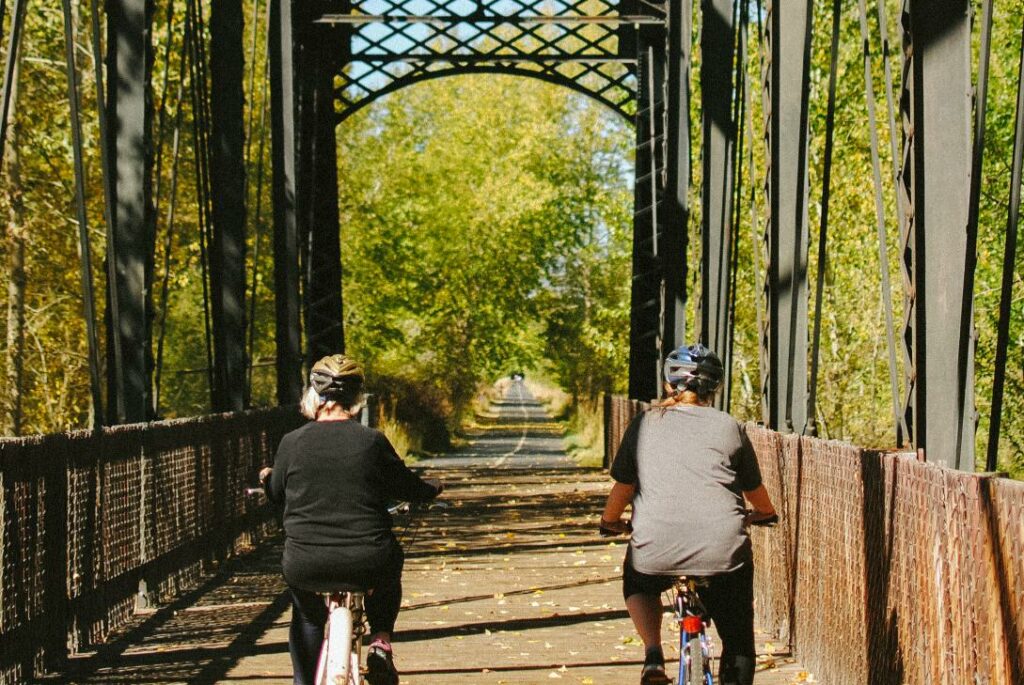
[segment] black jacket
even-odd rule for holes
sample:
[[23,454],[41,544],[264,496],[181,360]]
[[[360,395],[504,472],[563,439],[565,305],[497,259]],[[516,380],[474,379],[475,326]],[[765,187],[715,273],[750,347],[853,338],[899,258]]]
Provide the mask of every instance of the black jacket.
[[356,578],[369,577],[398,552],[387,507],[391,500],[424,501],[437,496],[437,489],[424,481],[407,467],[384,435],[353,420],[311,422],[284,436],[277,450],[267,492],[271,501],[284,505],[285,550],[283,564],[285,577],[290,585],[313,591],[328,591],[335,581],[356,582]]

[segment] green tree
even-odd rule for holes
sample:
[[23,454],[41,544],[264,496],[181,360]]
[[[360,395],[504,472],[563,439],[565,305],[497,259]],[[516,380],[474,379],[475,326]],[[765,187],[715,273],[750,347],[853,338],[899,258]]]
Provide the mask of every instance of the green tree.
[[[615,359],[614,370],[624,369],[626,328],[615,326],[596,332],[605,308],[629,311],[616,284],[629,282],[624,237],[631,203],[625,166],[630,140],[628,127],[598,106],[567,90],[530,80],[502,77],[462,77],[421,84],[394,94],[344,123],[339,131],[345,308],[350,347],[380,375],[412,377],[434,388],[449,405],[451,416],[458,416],[483,382],[514,369],[538,365],[546,354],[560,371],[566,346],[543,340],[543,333],[568,328],[570,301],[581,296],[595,300],[593,317],[576,330]],[[594,289],[586,293],[583,271],[590,271]]]

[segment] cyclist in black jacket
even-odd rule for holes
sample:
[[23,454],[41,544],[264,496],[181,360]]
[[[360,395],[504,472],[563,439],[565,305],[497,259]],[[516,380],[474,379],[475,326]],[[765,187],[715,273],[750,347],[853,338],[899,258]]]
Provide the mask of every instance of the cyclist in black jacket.
[[[719,681],[723,685],[752,685],[755,662],[753,615],[753,559],[747,524],[776,516],[761,477],[755,454],[742,426],[727,414],[710,406],[724,374],[720,359],[701,344],[674,350],[664,364],[664,374],[669,395],[665,401],[636,417],[626,431],[610,471],[615,481],[601,518],[602,534],[632,533],[623,568],[623,593],[628,611],[646,649],[641,685],[666,685],[672,681],[666,674],[661,643],[662,592],[672,587],[674,579],[682,575],[708,577],[710,584],[697,590],[722,640]],[[628,504],[633,506],[632,522],[620,520]],[[754,513],[748,513],[744,498],[749,501]]]
[[275,456],[273,468],[264,468],[259,475],[270,500],[284,506],[285,543],[282,569],[291,593],[292,613],[289,640],[295,684],[312,685],[328,610],[319,594],[335,590],[339,584],[352,584],[372,590],[364,600],[372,638],[367,656],[368,680],[372,685],[397,685],[399,677],[392,658],[391,637],[401,603],[403,552],[392,531],[392,520],[387,508],[388,500],[423,501],[435,498],[443,490],[439,481],[424,480],[408,469],[384,435],[353,420],[361,407],[363,371],[351,358],[338,354],[320,359],[311,369],[310,384],[302,400],[302,413],[312,421],[283,437]]

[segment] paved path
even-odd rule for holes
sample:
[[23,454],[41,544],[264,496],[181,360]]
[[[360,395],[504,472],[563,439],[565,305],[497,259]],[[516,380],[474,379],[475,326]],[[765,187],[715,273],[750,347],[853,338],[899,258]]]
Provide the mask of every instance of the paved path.
[[523,381],[514,381],[507,386],[502,398],[492,401],[489,411],[479,419],[485,428],[470,434],[467,445],[443,457],[417,462],[417,466],[430,470],[441,468],[575,468],[575,462],[566,455],[560,426],[552,420],[540,402],[535,399]]
[[[557,430],[523,385],[514,385],[494,410],[493,425],[454,454],[420,463],[427,471],[446,480],[451,509],[422,513],[408,525],[404,600],[395,649],[403,684],[474,683],[549,683],[616,684],[637,682],[643,652],[622,605],[619,576],[625,545],[593,534],[609,481],[599,470],[578,469],[564,453]],[[59,682],[158,684],[258,683],[262,685],[286,685],[291,682],[287,643],[288,610],[279,573],[280,545],[270,545],[232,563],[175,606],[142,617],[99,655],[77,659],[73,671]],[[780,685],[814,681],[762,634],[757,685]],[[673,632],[665,631],[667,655],[674,657]]]

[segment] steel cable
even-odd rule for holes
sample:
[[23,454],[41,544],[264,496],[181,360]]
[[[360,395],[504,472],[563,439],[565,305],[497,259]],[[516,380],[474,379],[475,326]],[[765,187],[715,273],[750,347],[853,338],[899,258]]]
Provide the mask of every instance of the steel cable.
[[[878,1],[877,9],[879,29],[882,45],[882,56],[886,88],[885,90],[889,130],[890,150],[893,172],[893,181],[896,197],[896,203],[898,226],[905,226],[906,214],[903,194],[900,190],[899,154],[897,142],[897,129],[896,125],[889,38],[887,24],[887,15],[884,1]],[[896,443],[898,447],[902,447],[909,435],[906,418],[902,411],[898,411]],[[893,312],[891,301],[888,307]]]
[[[264,76],[261,93],[261,110],[259,124],[259,139],[255,199],[255,209],[253,218],[254,238],[252,277],[250,292],[250,313],[248,325],[248,366],[245,401],[246,406],[250,406],[252,393],[252,379],[254,364],[254,348],[258,277],[260,250],[262,235],[262,205],[266,134],[266,118],[269,103],[268,92],[270,77],[270,52],[268,48],[265,55]],[[266,35],[270,36],[271,2],[268,0],[266,8]],[[248,161],[246,167],[248,179]]]
[[159,331],[155,369],[154,396],[154,413],[159,417],[159,411],[167,314],[169,298],[169,284],[174,233],[180,154],[181,127],[184,105],[184,84],[187,66],[187,51],[190,39],[190,24],[186,18],[179,62],[179,72],[174,129],[172,148],[171,184],[166,223],[167,227],[165,238],[164,261],[164,275],[161,286]]
[[808,390],[807,415],[803,431],[803,435],[818,436],[816,416],[816,399],[820,358],[820,343],[823,296],[827,263],[827,243],[834,141],[838,54],[840,41],[841,11],[841,0],[833,0],[832,29],[830,51],[830,66],[827,101],[825,144],[823,167],[823,178],[818,243],[816,285],[813,326],[810,382]]
[[901,438],[901,418],[896,361],[894,322],[889,269],[883,192],[875,98],[873,87],[870,41],[870,34],[867,22],[866,0],[858,0],[860,25],[863,48],[863,58],[865,82],[865,95],[867,103],[871,138],[870,142],[875,193],[876,218],[879,246],[879,257],[881,280],[881,287],[886,324],[890,377],[890,388],[892,396],[894,425],[897,441]]
[[164,67],[162,79],[162,87],[160,105],[157,114],[157,131],[156,146],[154,204],[155,214],[159,214],[161,199],[162,188],[163,140],[165,135],[167,94],[169,85],[171,53],[173,31],[173,12],[174,4],[173,0],[169,0],[167,5],[166,22],[166,28],[167,42],[164,53]]
[[1010,197],[1005,244],[998,325],[989,438],[986,462],[986,470],[993,471],[997,468],[999,438],[1007,361],[1013,285],[1014,278],[1021,198],[1022,166],[1024,166],[1024,33],[1022,33],[1020,64],[1018,75],[1018,91]]
[[[970,365],[968,360],[973,356],[970,348],[973,335],[973,320],[974,290],[977,265],[977,248],[981,182],[986,124],[992,20],[992,0],[984,0],[983,7],[974,134],[965,252],[965,266],[962,293],[958,347],[957,409],[958,417],[956,448],[956,465],[963,469],[961,462],[964,443],[964,425],[967,418],[967,385]],[[976,426],[976,414],[972,406],[970,421]],[[975,437],[973,430],[969,438],[972,442]],[[975,470],[972,463],[970,470]]]
[[[24,22],[25,7],[27,0],[15,0],[13,11],[4,72],[4,78],[2,95],[0,101],[0,164],[4,158],[8,118],[11,102],[16,67],[21,44],[21,38]],[[0,27],[4,16],[0,13]]]
[[[74,52],[74,36],[71,0],[62,0],[67,83],[72,133],[72,147],[75,178],[75,200],[79,242],[80,275],[86,330],[94,431],[104,425],[100,370],[99,347],[96,323],[91,249],[88,232],[85,188],[86,174],[84,165],[77,67]],[[0,24],[3,18],[0,11]]]
[[[157,115],[156,158],[155,164],[154,215],[159,216],[162,196],[164,139],[166,123],[166,115],[170,73],[171,52],[173,32],[173,0],[169,0],[166,15],[166,27],[167,43],[164,53],[164,66],[160,104]],[[158,337],[158,350],[154,368],[152,411],[154,416],[159,416],[159,387],[162,368],[162,350],[166,319],[166,298],[161,297],[160,330]],[[172,228],[169,224],[166,229],[168,237],[164,241],[165,254],[164,259],[165,272],[163,282],[166,286],[168,281],[169,253],[171,246],[171,234]],[[181,99],[179,94],[179,108]],[[179,84],[181,76],[179,71]]]
[[[763,291],[763,284],[761,278],[760,254],[762,246],[758,239],[760,234],[757,212],[757,200],[758,188],[754,155],[754,143],[755,137],[750,93],[749,78],[745,78],[743,84],[744,107],[747,135],[750,141],[748,149],[748,161],[751,175],[750,192],[751,241],[752,249],[752,264],[754,275],[754,303],[757,335],[761,336],[764,329],[761,295]],[[759,385],[763,385],[763,370],[766,363],[763,346],[759,341],[758,346],[759,360]],[[763,72],[763,63],[762,38],[760,26],[760,6],[758,2],[758,55],[761,71]],[[760,387],[762,419],[767,416],[764,392]]]
[[[730,209],[729,244],[730,257],[729,262],[730,273],[728,297],[726,349],[724,358],[727,368],[731,369],[735,344],[736,307],[739,247],[739,229],[743,192],[743,168],[745,144],[745,129],[741,124],[745,117],[746,100],[738,94],[734,104],[733,128],[737,141],[733,149],[733,198]],[[746,83],[748,26],[749,22],[749,6],[744,2],[738,12],[738,28],[736,42],[736,53],[735,80],[737,93],[745,93]],[[732,375],[730,370],[729,382],[726,386],[724,404],[726,411],[731,410],[732,388]]]
[[209,239],[210,221],[209,200],[210,194],[208,160],[209,149],[208,122],[205,101],[207,97],[206,77],[204,69],[203,28],[201,17],[201,8],[197,6],[200,0],[187,0],[187,20],[192,28],[186,32],[192,39],[189,50],[190,88],[192,106],[193,144],[196,180],[197,212],[203,292],[203,306],[207,364],[207,376],[211,407],[216,404],[216,391],[213,360],[210,302],[209,265]]

